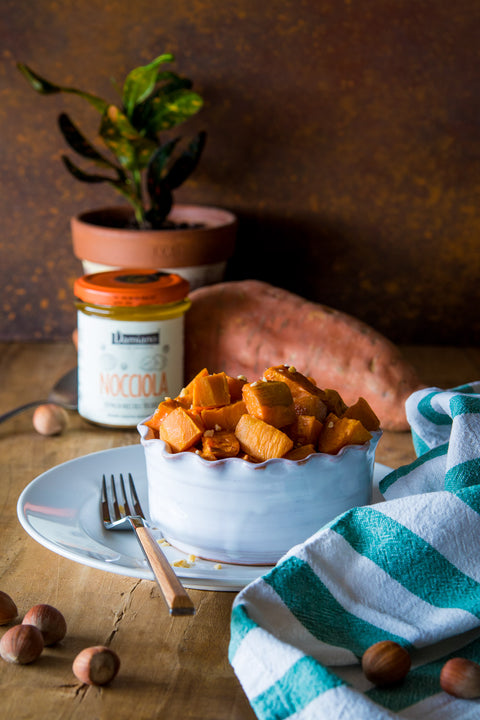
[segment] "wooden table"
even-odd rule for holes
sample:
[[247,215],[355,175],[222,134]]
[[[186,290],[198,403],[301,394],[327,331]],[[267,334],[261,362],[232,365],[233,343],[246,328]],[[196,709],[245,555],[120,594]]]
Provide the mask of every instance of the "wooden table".
[[[42,602],[54,605],[64,613],[68,626],[67,637],[56,647],[46,648],[39,660],[28,666],[10,665],[0,659],[1,715],[10,720],[55,718],[68,720],[102,718],[149,720],[157,718],[179,720],[247,720],[255,717],[229,664],[227,655],[230,613],[235,593],[190,590],[198,612],[193,618],[170,618],[155,582],[129,578],[93,569],[59,556],[35,542],[22,528],[15,513],[19,494],[34,477],[60,463],[98,450],[139,443],[136,431],[99,429],[83,421],[75,412],[69,413],[70,427],[59,437],[42,437],[33,430],[30,410],[0,425],[0,528],[1,536],[0,589],[11,595],[18,606],[20,619],[32,605]],[[68,343],[46,344],[0,343],[0,412],[44,395],[58,377],[75,364],[74,347]],[[425,383],[445,387],[480,379],[480,349],[409,347],[403,351],[417,367]],[[101,689],[80,684],[72,673],[72,660],[81,649],[96,644],[110,645],[121,658],[121,670],[112,684]],[[409,433],[385,433],[378,448],[377,461],[393,467],[412,461],[414,454]]]

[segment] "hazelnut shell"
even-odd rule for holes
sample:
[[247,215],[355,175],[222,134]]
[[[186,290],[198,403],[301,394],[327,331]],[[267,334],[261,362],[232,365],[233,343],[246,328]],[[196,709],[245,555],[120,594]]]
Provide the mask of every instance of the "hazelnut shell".
[[38,433],[47,436],[49,436],[61,434],[66,427],[68,422],[68,417],[64,408],[54,404],[45,404],[37,407],[33,415],[33,426]]
[[473,661],[459,657],[455,657],[446,662],[441,671],[440,678],[440,684],[442,689],[449,694],[459,698],[468,699],[472,699],[480,697],[480,665]]
[[38,658],[42,652],[44,647],[44,641],[41,633],[36,627],[25,624],[20,624],[9,629],[3,636],[0,641],[0,654],[3,659],[10,663],[23,664],[27,664],[32,662]]
[[17,606],[11,597],[6,593],[0,590],[0,625],[4,625],[7,624],[16,618],[18,614]]
[[390,641],[381,641],[369,647],[365,652],[362,658],[362,669],[368,680],[378,686],[387,686],[396,684],[405,678],[409,671],[411,666],[411,659],[407,650],[396,642]]
[[116,653],[106,646],[93,646],[84,649],[75,658],[72,668],[75,675],[81,682],[90,685],[104,685],[111,681],[117,675],[120,665],[120,661]]
[[28,611],[23,619],[22,623],[32,625],[36,627],[41,631],[45,646],[51,645],[62,640],[65,636],[67,628],[65,619],[61,612],[51,605],[45,604],[37,604]]

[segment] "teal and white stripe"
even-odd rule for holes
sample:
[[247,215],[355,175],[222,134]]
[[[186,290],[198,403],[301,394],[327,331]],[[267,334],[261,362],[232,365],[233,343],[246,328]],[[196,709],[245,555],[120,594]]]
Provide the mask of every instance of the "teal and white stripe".
[[[235,599],[231,623],[230,661],[259,720],[345,720],[401,718],[438,720],[480,718],[480,701],[457,700],[439,689],[439,671],[450,654],[480,659],[480,382],[445,392],[437,389],[422,390],[407,400],[407,409],[419,458],[412,464],[391,473],[380,484],[387,501],[368,507],[356,508],[336,518],[301,545],[293,548],[271,571],[245,588]],[[413,666],[404,684],[383,691],[371,686],[360,671],[359,660],[369,644],[391,638],[411,650]]]
[[478,484],[480,475],[480,428],[479,424],[480,404],[480,381],[445,391],[435,388],[424,389],[412,394],[406,402],[406,412],[411,428],[413,441],[418,457],[416,461],[391,473],[380,482],[380,490],[386,499],[445,489],[454,492],[463,487]]

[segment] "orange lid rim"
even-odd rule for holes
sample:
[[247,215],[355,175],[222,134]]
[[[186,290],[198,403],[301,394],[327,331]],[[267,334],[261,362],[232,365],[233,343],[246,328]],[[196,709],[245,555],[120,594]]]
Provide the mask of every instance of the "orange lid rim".
[[179,275],[172,273],[166,273],[156,269],[142,268],[121,268],[116,270],[91,274],[78,278],[74,283],[74,294],[81,301],[98,305],[125,307],[148,305],[163,305],[184,300],[189,293],[189,283]]

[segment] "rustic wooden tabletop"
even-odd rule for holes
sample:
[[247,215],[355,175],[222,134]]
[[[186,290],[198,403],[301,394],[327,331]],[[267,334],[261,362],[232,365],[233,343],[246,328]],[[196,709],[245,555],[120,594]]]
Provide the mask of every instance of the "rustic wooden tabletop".
[[[0,425],[0,531],[1,535],[0,588],[16,601],[20,619],[34,603],[49,603],[63,612],[67,622],[67,635],[61,643],[46,649],[36,663],[20,666],[0,661],[0,675],[2,716],[11,720],[55,718],[110,718],[227,720],[247,720],[255,717],[227,659],[230,613],[235,592],[189,590],[198,612],[194,617],[170,618],[156,583],[101,571],[64,558],[39,544],[28,535],[17,520],[16,505],[21,491],[39,474],[63,462],[94,452],[140,442],[136,431],[100,429],[82,420],[75,411],[69,412],[69,425],[61,436],[42,437],[33,429],[31,409]],[[56,378],[75,365],[75,350],[69,343],[0,343],[0,412],[45,395]],[[404,351],[427,384],[445,387],[480,379],[480,349],[464,348],[405,347]],[[120,672],[111,684],[102,688],[83,685],[72,673],[72,662],[80,649],[99,644],[111,646],[121,658]],[[385,433],[380,443],[376,460],[393,468],[415,459],[409,433]],[[0,627],[1,636],[9,626]]]

